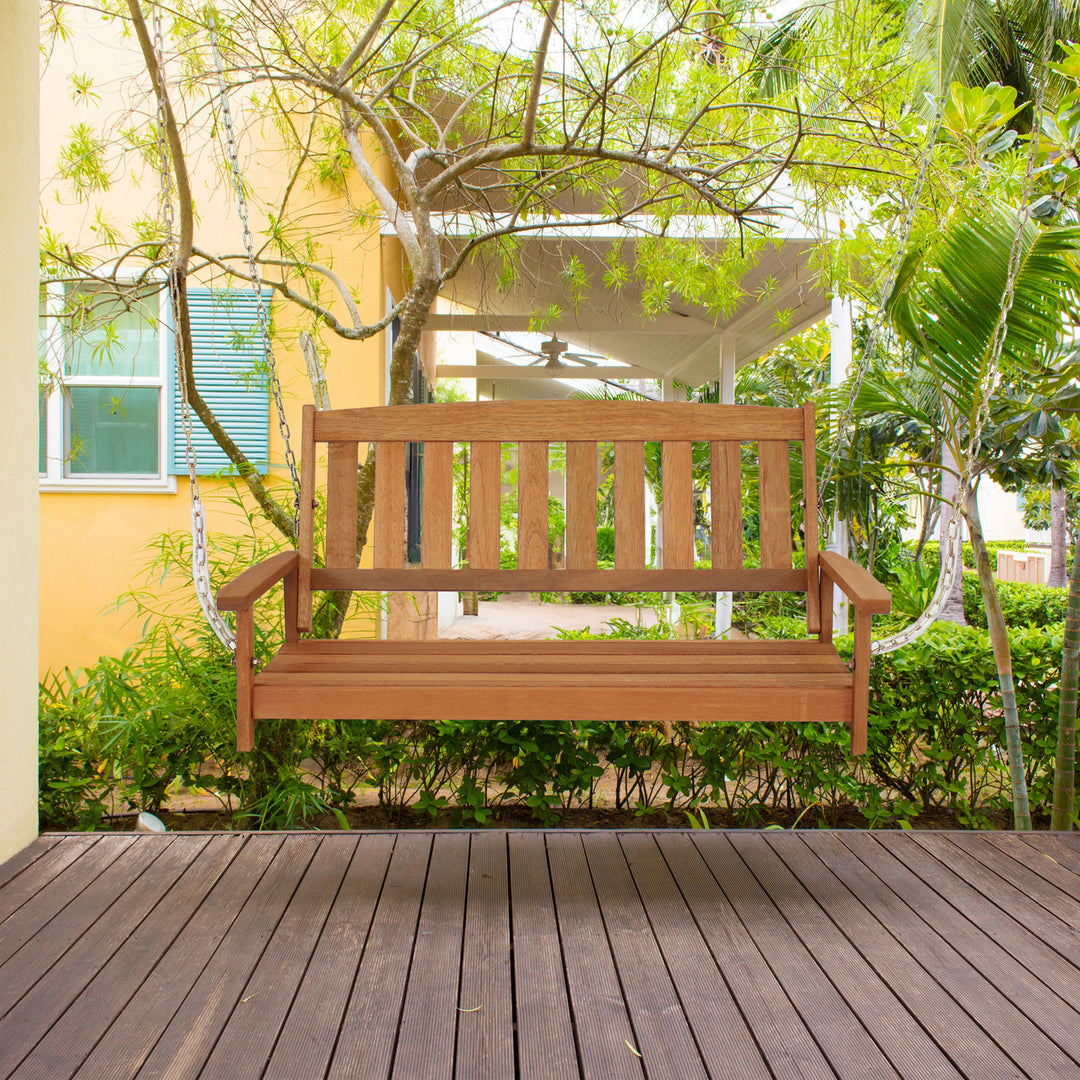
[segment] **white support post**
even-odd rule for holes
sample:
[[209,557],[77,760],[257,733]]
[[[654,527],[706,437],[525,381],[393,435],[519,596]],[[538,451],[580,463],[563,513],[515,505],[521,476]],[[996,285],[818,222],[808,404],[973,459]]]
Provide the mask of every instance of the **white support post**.
[[[735,399],[736,345],[734,333],[726,332],[720,336],[719,374],[719,395],[721,404],[734,404]],[[730,635],[733,619],[733,594],[729,592],[715,593],[714,638],[726,638]]]
[[[663,496],[663,490],[661,496],[661,505],[657,508],[656,523],[656,539],[657,555],[656,566],[664,567],[664,545],[662,504]],[[677,623],[681,616],[681,609],[676,600],[673,592],[663,593],[663,602],[667,608],[670,625]],[[662,399],[667,402],[676,400],[680,397],[685,398],[683,394],[676,395],[674,379],[666,376],[662,381]]]
[[[852,304],[850,300],[842,297],[833,297],[830,321],[830,344],[831,350],[830,383],[835,388],[843,383],[853,363],[853,327]],[[848,523],[837,514],[833,520],[828,549],[846,557],[850,554]],[[833,621],[834,631],[840,634],[847,633],[849,628],[849,605],[839,590],[834,590],[834,610]]]

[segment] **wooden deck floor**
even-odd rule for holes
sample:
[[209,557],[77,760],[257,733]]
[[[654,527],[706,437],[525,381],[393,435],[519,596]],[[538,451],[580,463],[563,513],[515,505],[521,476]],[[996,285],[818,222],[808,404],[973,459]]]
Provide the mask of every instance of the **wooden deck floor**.
[[482,832],[467,833],[50,836],[0,869],[0,1076],[24,1078],[221,1078],[463,1080],[851,1078],[1080,1079],[1080,837],[998,833]]

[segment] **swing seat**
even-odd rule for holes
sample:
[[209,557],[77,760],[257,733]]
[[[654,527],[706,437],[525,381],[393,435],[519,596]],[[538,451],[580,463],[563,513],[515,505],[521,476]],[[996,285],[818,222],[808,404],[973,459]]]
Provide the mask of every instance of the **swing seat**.
[[[835,553],[818,551],[816,514],[803,515],[805,567],[793,565],[793,506],[816,504],[814,406],[793,409],[644,402],[545,401],[412,406],[303,413],[299,550],[274,555],[221,589],[217,606],[237,613],[237,748],[253,749],[255,721],[270,718],[319,719],[645,721],[830,721],[850,727],[852,754],[866,752],[871,616],[889,611],[890,593],[864,569]],[[309,638],[315,590],[404,591],[495,591],[794,592],[806,595],[807,637],[799,640],[435,641],[325,640]],[[278,582],[284,582],[286,643],[260,672],[253,671],[254,602]],[[358,567],[356,541],[360,450],[377,444],[371,568]],[[597,566],[597,504],[602,460],[613,457],[615,566]],[[410,444],[418,444],[422,463],[419,564],[407,564],[406,466]],[[760,566],[744,566],[742,456],[744,445],[757,463],[757,483],[747,499],[757,510],[761,542]],[[662,567],[646,566],[646,460],[660,464]],[[552,566],[548,492],[555,472],[565,475],[565,566]],[[841,660],[832,641],[833,587],[850,599],[854,614],[854,658],[850,666]],[[516,568],[500,566],[500,504],[516,469]],[[709,464],[707,566],[699,564],[694,462]],[[459,476],[457,498],[468,519],[465,559],[454,564],[455,456],[467,446],[467,482]],[[315,559],[317,490],[326,511],[324,555]]]

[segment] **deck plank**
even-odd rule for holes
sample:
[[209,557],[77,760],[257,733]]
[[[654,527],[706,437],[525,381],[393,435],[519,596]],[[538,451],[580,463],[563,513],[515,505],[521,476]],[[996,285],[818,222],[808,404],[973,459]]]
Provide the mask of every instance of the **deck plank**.
[[318,846],[318,836],[293,834],[286,837],[206,965],[201,971],[137,1074],[143,1080],[186,1077],[198,1074],[240,1001],[244,988],[260,959]]
[[750,872],[726,835],[713,833],[698,841],[701,852],[733,908],[745,925],[838,1077],[867,1080],[873,1077],[894,1080],[900,1076],[865,1028],[859,1015],[844,999],[776,907],[773,899]]
[[354,1080],[361,1075],[367,1080],[379,1080],[389,1077],[396,1045],[398,1025],[405,993],[410,958],[415,937],[432,844],[431,834],[397,834],[392,858],[384,881],[374,919],[340,1031],[329,1074],[330,1080]]
[[917,1080],[1080,1080],[1080,977],[1074,925],[1080,889],[1080,835],[816,832],[622,831],[470,832],[52,837],[17,863],[0,890],[0,942],[7,951],[0,987],[10,1006],[0,1018],[0,1077],[4,1080],[133,1080],[137,1077],[408,1080],[665,1080],[838,1080],[878,1076]]
[[834,1078],[835,1074],[758,947],[705,863],[696,837],[674,834],[658,834],[657,841],[668,865],[719,967],[726,975],[732,992],[774,1076],[781,1080],[821,1080]]
[[[4,888],[18,875],[22,874],[35,862],[56,846],[61,843],[61,838],[56,835],[42,835],[0,865],[0,888]],[[97,838],[87,836],[88,843]],[[75,857],[74,851],[70,857]],[[47,874],[43,880],[48,880]]]
[[263,1075],[290,1007],[357,846],[357,837],[325,836],[321,841],[261,958],[241,993],[239,1001],[199,1075],[201,1080],[259,1080]]
[[638,893],[709,1075],[714,1080],[769,1080],[771,1073],[725,980],[721,966],[717,964],[673,878],[653,835],[627,833],[619,838]]
[[[1003,880],[988,874],[978,861],[963,855],[954,845],[924,844],[915,837],[915,844],[904,845],[902,860],[951,905],[950,924],[968,943],[965,954],[978,960],[985,949],[989,962],[1005,965],[1000,969],[979,966],[984,970],[1011,972],[1008,983],[1019,989],[1029,987],[1039,1001],[1047,997],[1049,987],[1076,1008],[1077,964],[1061,954],[1075,951],[1075,930],[1053,918]],[[1063,1020],[1075,1029],[1077,1037],[1061,1044],[1080,1062],[1080,1012],[1073,1012]],[[1000,908],[997,895],[1014,905],[1010,912]],[[1047,999],[1047,1007],[1054,1013],[1053,1002]],[[1039,930],[1050,935],[1040,939]],[[896,846],[884,841],[891,851]],[[971,877],[969,882],[957,874]]]
[[[152,910],[104,964],[94,965],[89,957],[74,955],[74,948],[63,958],[76,960],[74,971],[65,971],[65,964],[58,964],[19,1005],[33,1003],[38,991],[55,975],[61,976],[53,1002],[71,995],[74,999],[34,1049],[33,1057],[12,1075],[25,1079],[48,1080],[53,1077],[73,1075],[105,1032],[141,988],[151,971],[220,878],[243,844],[239,837],[214,836],[203,846],[188,842],[173,845],[168,854],[178,861],[186,862],[178,879],[158,897]],[[148,896],[150,871],[138,883],[139,892]],[[166,862],[163,855],[150,870],[165,870]],[[75,997],[82,978],[92,979]],[[48,1004],[42,1001],[42,1012],[47,1014]]]
[[630,1020],[619,977],[609,944],[580,834],[551,834],[546,838],[553,893],[558,917],[570,1000],[575,1023],[581,1074],[584,1080],[643,1080],[642,1053]]
[[508,835],[508,844],[513,950],[513,966],[517,1027],[517,1074],[520,1080],[575,1080],[579,1075],[576,1045],[544,836],[538,832],[519,832]]
[[595,833],[584,836],[584,845],[602,915],[617,968],[622,974],[623,991],[647,1075],[652,1080],[709,1080],[677,993],[636,888],[617,835],[613,833]]
[[397,1046],[391,1076],[398,1080],[423,1077],[427,1080],[453,1080],[454,1064],[469,857],[469,836],[465,833],[437,835],[434,840],[399,1029]]
[[266,1071],[264,1080],[293,1080],[324,1075],[331,1058],[393,850],[395,837],[391,834],[362,836],[348,867],[315,952],[305,973]]
[[1016,1067],[984,1031],[904,948],[893,928],[895,924],[889,913],[897,899],[875,875],[862,874],[855,889],[853,882],[845,885],[832,865],[837,859],[854,863],[854,858],[835,837],[815,833],[811,843],[795,832],[770,838],[770,846],[804,883],[812,879],[815,900],[852,942],[965,1077],[972,1080],[1009,1075]]
[[[897,933],[905,947],[1032,1080],[1044,1077],[1080,1077],[1075,1063],[1053,1040],[1044,1025],[1059,1027],[1064,1017],[1061,999],[1056,999],[979,929],[932,890],[909,867],[870,835],[839,836],[840,841],[856,858],[849,861],[831,860],[829,864],[844,880],[858,887],[869,869],[889,887],[893,897],[879,917]],[[1018,991],[1022,1001],[1031,993],[1032,1009],[1026,1013],[1016,999]]]
[[477,833],[472,836],[469,850],[468,883],[462,956],[455,1075],[465,1080],[503,1080],[514,1075],[513,987],[506,836],[495,833]]
[[961,1073],[909,1012],[905,987],[888,986],[842,931],[849,912],[835,909],[836,921],[815,900],[827,887],[831,874],[820,862],[815,865],[807,861],[797,862],[801,876],[782,860],[776,848],[800,842],[797,837],[769,841],[755,834],[735,834],[731,842],[757,880],[849,1006],[857,1012],[865,1028],[904,1080],[959,1080]]

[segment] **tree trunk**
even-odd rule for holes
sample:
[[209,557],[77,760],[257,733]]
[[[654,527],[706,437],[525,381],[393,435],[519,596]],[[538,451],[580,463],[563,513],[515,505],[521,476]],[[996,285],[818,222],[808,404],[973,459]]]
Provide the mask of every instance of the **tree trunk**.
[[[952,508],[958,497],[959,479],[957,473],[957,463],[947,444],[942,446],[941,457],[942,464],[940,490],[941,498],[939,516],[939,556],[942,566],[951,558],[952,546],[949,539],[947,527]],[[950,621],[960,625],[967,625],[964,613],[962,574],[959,574],[944,600],[936,621]]]
[[1067,489],[1051,483],[1050,498],[1051,560],[1047,585],[1063,588],[1068,584],[1067,561],[1066,506]]
[[1014,813],[1014,828],[1018,830],[1031,830],[1031,822],[1012,668],[1008,633],[996,588],[982,531],[977,502],[977,491],[974,487],[967,494],[964,508],[977,566],[987,617],[988,628],[997,668],[1005,730],[1008,766]]
[[1080,544],[1076,545],[1068,593],[1061,670],[1058,730],[1055,764],[1054,794],[1051,827],[1055,830],[1070,830],[1075,818],[1076,727],[1077,717],[1078,673],[1080,666]]

